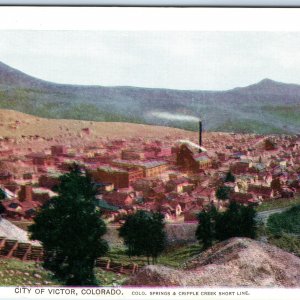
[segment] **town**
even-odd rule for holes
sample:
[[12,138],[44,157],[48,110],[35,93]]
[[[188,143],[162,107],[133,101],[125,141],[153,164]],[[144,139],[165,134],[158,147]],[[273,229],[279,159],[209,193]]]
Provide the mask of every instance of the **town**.
[[[109,137],[95,137],[93,129],[89,127],[82,128],[77,136],[65,135],[58,139],[33,135],[24,135],[20,138],[2,136],[0,142],[0,172],[1,212],[4,217],[11,220],[26,220],[31,221],[39,207],[56,195],[55,188],[59,183],[60,176],[69,170],[74,163],[80,165],[91,177],[97,188],[98,207],[107,223],[117,223],[122,221],[126,215],[138,210],[160,211],[165,217],[165,222],[197,222],[197,214],[212,202],[220,210],[225,210],[230,200],[238,203],[259,205],[272,199],[291,198],[300,192],[300,135],[268,135],[229,133],[215,133],[203,132],[201,120],[199,122],[199,131],[188,136],[178,133],[161,137],[146,137],[140,136],[119,138]],[[226,186],[230,192],[221,202],[215,193],[220,186]],[[9,125],[11,130],[18,130],[19,120]],[[226,180],[228,174],[235,180]]]

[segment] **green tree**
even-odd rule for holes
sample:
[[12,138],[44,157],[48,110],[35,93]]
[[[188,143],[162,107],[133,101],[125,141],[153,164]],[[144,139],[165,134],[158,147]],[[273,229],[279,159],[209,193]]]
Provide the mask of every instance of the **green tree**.
[[256,213],[252,205],[247,206],[234,202],[230,202],[228,209],[224,212],[219,214],[216,224],[216,238],[220,241],[225,240],[229,238],[236,237],[244,237],[255,238],[256,228],[256,223],[255,219]]
[[6,197],[6,195],[4,191],[0,188],[0,200],[4,200]]
[[195,233],[196,237],[203,246],[203,249],[206,249],[212,246],[214,239],[215,241],[216,233],[216,220],[218,216],[218,212],[215,206],[213,204],[208,211],[203,211],[198,214],[198,221],[199,223]]
[[229,197],[231,190],[231,188],[227,186],[222,186],[218,187],[218,188],[216,192],[216,197],[220,200],[227,200]]
[[255,217],[256,217],[256,211],[252,205],[245,206],[234,202],[230,202],[228,209],[224,212],[218,212],[214,205],[207,211],[200,212],[198,215],[199,224],[196,230],[196,236],[199,241],[203,244],[203,248],[205,249],[211,246],[214,241],[222,241],[234,237],[244,237],[255,238],[257,229]]
[[96,259],[106,253],[108,249],[107,242],[101,238],[106,233],[106,226],[101,218],[97,209],[95,194],[96,189],[94,187],[89,176],[82,172],[79,167],[75,165],[69,173],[65,174],[60,177],[60,184],[57,188],[58,195],[43,205],[34,218],[34,224],[29,227],[32,239],[41,241],[45,254],[44,267],[52,271],[58,279],[64,281],[66,285],[97,285],[94,270]]
[[124,243],[127,247],[127,252],[129,256],[146,256],[147,258],[148,264],[150,264],[150,258],[152,258],[152,264],[156,263],[158,257],[162,252],[165,248],[166,242],[166,235],[164,229],[165,224],[164,221],[164,217],[161,213],[155,212],[157,213],[140,210],[133,214],[127,216],[126,220],[122,227],[119,230],[119,236],[124,239]]
[[235,177],[230,170],[229,173],[228,171],[225,177],[225,182],[235,182]]
[[254,205],[250,204],[246,206],[245,205],[241,205],[240,210],[240,216],[241,214],[240,221],[240,226],[241,236],[248,237],[253,239],[256,238],[257,231],[258,227],[258,224],[256,220],[256,211],[254,207]]

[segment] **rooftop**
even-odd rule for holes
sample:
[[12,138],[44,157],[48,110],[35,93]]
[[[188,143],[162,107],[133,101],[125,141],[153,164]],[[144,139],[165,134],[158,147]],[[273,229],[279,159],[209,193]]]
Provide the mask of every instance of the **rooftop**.
[[165,161],[160,160],[142,161],[130,161],[124,160],[118,159],[120,160],[114,160],[113,162],[126,165],[138,166],[144,168],[151,168],[167,164],[167,162]]

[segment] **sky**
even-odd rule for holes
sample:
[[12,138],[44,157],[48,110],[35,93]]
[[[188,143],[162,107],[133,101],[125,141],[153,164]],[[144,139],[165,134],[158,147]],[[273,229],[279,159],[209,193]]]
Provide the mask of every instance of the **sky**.
[[300,83],[300,32],[219,32],[163,31],[22,31],[9,31],[1,30],[0,35],[0,61],[35,77],[54,82],[61,83],[112,86],[131,86],[196,90],[225,90],[240,86],[246,86],[257,82],[265,78],[288,83]]

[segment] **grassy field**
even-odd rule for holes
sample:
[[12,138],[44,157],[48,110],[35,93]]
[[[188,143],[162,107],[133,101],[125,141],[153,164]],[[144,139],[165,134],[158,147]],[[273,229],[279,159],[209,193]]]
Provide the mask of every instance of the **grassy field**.
[[0,286],[9,286],[13,285],[28,286],[48,286],[46,285],[54,286],[59,284],[53,277],[51,273],[43,269],[39,263],[29,262],[23,262],[19,260],[15,259],[6,259],[0,258]]
[[266,225],[261,225],[257,233],[258,235],[258,240],[262,237],[267,240],[267,242],[282,249],[295,255],[300,257],[300,205],[296,205],[286,211],[279,213],[274,214],[270,216]]
[[284,208],[296,205],[300,205],[300,196],[296,196],[298,197],[286,199],[282,198],[283,199],[277,199],[262,203],[261,205],[257,207],[257,211],[260,212],[266,211],[279,208]]
[[[17,259],[10,259],[0,258],[0,286],[62,286],[62,284],[54,278],[52,273],[44,269],[40,263],[30,262],[24,262]],[[158,258],[158,263],[166,266],[179,268],[188,259],[200,253],[201,249],[200,244],[194,244],[171,249],[163,254]],[[108,254],[102,259],[110,259],[116,263],[128,264],[137,263],[140,267],[147,264],[147,261],[145,257],[134,257],[128,258],[125,247],[120,248],[111,248]],[[117,286],[122,285],[129,275],[125,275],[106,271],[96,268],[95,270],[97,279],[100,286]]]
[[300,236],[300,205],[297,205],[281,213],[277,213],[272,215],[268,218],[267,227],[272,234],[275,235],[291,234],[293,235]]
[[284,234],[280,235],[276,235],[278,236],[270,235],[268,239],[268,243],[269,243],[280,248],[293,254],[299,257],[300,257],[300,240],[298,237],[288,234]]
[[[0,258],[0,286],[62,286],[62,284],[53,277],[52,273],[44,269],[41,265],[41,263],[29,262],[25,262],[15,259],[8,259]],[[123,281],[127,278],[125,275],[104,271],[97,268],[96,271],[96,277],[100,285],[105,286],[117,286],[122,285]]]
[[[166,251],[158,258],[157,264],[166,265],[164,266],[174,267],[178,268],[188,259],[200,253],[201,251],[201,247],[198,243],[189,245],[173,248]],[[120,248],[111,248],[107,255],[104,259],[110,259],[116,263],[120,263],[127,264],[136,263],[140,265],[146,265],[147,261],[146,257],[130,257],[126,254],[126,250],[125,246]]]

